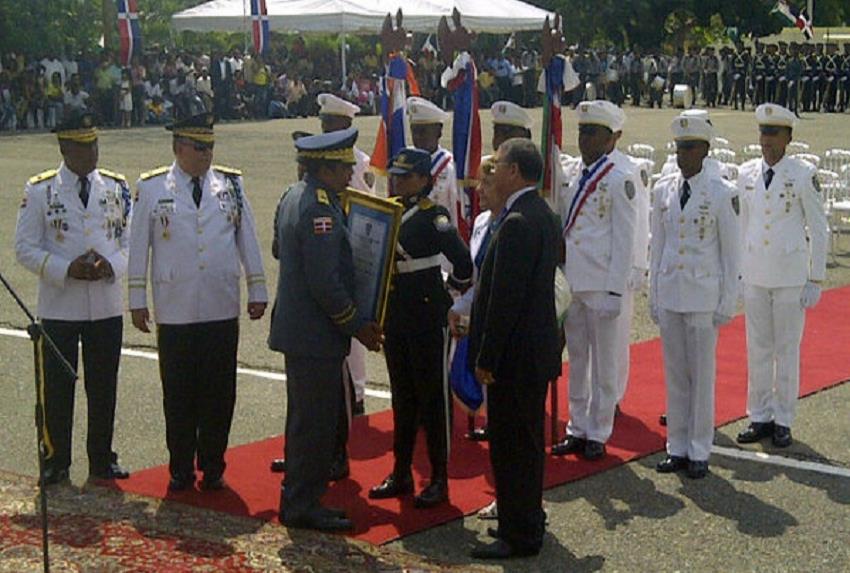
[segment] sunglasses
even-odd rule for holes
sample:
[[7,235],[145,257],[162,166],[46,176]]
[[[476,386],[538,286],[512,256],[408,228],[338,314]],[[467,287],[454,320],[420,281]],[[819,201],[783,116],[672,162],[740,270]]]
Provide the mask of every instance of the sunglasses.
[[764,126],[760,127],[760,134],[771,136],[779,134],[783,128],[776,126]]
[[579,125],[578,130],[579,135],[588,135],[592,136],[602,132],[603,130],[606,132],[611,132],[607,128],[603,126],[593,125]]
[[205,143],[192,140],[188,140],[184,139],[183,143],[193,148],[195,151],[200,153],[205,151],[214,149],[214,143]]
[[686,150],[686,151],[695,149],[703,143],[696,141],[677,141],[676,144],[676,148],[679,149]]

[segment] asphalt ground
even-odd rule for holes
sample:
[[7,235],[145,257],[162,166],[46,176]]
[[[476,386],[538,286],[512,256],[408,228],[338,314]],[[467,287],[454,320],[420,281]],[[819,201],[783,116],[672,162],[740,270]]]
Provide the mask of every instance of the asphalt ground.
[[[545,492],[551,522],[541,557],[509,564],[506,571],[850,571],[850,478],[808,469],[799,469],[713,455],[711,476],[700,482],[655,474],[653,467],[660,454]],[[270,254],[272,218],[278,196],[295,177],[294,152],[289,134],[294,130],[318,131],[317,119],[217,125],[216,162],[244,170],[246,190],[255,211],[271,295],[276,281],[276,265]],[[124,355],[121,365],[115,442],[123,463],[132,470],[167,463],[157,363],[149,359]],[[14,262],[13,225],[27,177],[58,165],[59,157],[54,135],[44,133],[0,137],[0,270],[35,311],[37,278]],[[6,334],[0,330],[0,424],[4,429],[0,458],[1,469],[36,476],[31,345],[27,339]],[[794,460],[814,460],[829,467],[850,468],[850,414],[850,384],[845,384],[801,400],[795,432],[796,444],[779,455]],[[284,389],[281,381],[240,374],[231,442],[232,446],[280,434],[284,426]],[[126,174],[132,182],[142,172],[171,162],[170,134],[158,126],[143,129],[103,131],[100,138],[100,165]],[[391,546],[457,563],[468,562],[467,553],[475,540],[486,541],[486,524],[472,516],[404,539]],[[265,347],[269,319],[241,322],[240,367],[283,372],[283,358]],[[651,143],[662,155],[673,110],[627,109],[628,120],[620,148],[634,142]],[[811,144],[814,153],[846,145],[850,116],[812,115],[803,119],[794,136]],[[753,114],[721,110],[711,114],[719,134],[730,140],[734,149],[758,141]],[[85,481],[85,397],[81,387],[77,393],[72,481]],[[11,330],[23,329],[27,322],[10,297],[0,292],[0,328]],[[369,389],[387,391],[387,377],[382,355],[368,355]],[[647,315],[645,296],[637,301],[633,340],[658,336]],[[155,350],[153,337],[135,331],[125,316],[125,346],[147,352]],[[359,117],[355,123],[363,132],[359,146],[371,151],[377,119]],[[733,440],[743,421],[719,429],[716,444],[736,449]],[[565,113],[566,152],[575,154],[575,112]],[[826,287],[850,284],[850,272],[845,267],[830,269]],[[389,408],[386,399],[368,396],[367,412]],[[490,133],[489,112],[481,115],[486,146]],[[540,110],[535,110],[535,135],[540,131]]]

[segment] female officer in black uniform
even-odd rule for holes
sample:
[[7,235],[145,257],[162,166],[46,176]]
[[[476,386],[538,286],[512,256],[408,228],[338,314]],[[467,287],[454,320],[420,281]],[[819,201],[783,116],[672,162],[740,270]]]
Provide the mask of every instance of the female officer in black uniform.
[[448,211],[427,198],[432,188],[430,153],[416,148],[404,148],[394,158],[390,170],[393,191],[405,207],[396,255],[396,266],[387,306],[384,347],[391,386],[394,423],[394,470],[382,483],[370,490],[369,497],[376,500],[413,493],[411,466],[415,439],[419,425],[424,425],[432,474],[430,483],[414,500],[416,508],[432,507],[448,500],[447,469],[451,423],[447,365],[448,344],[447,313],[452,303],[441,273],[441,262],[443,254],[454,267],[449,283],[460,291],[469,287],[472,273],[470,256],[467,248],[450,222]]

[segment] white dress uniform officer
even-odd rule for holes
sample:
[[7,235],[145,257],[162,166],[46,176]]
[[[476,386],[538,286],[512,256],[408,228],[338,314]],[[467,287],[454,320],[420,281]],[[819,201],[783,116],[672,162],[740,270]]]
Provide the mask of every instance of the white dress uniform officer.
[[432,157],[432,163],[431,174],[434,181],[430,199],[438,205],[445,207],[449,212],[453,226],[457,227],[460,206],[459,201],[459,195],[454,158],[451,152],[440,145],[443,126],[450,115],[431,102],[423,98],[414,96],[407,99],[407,115],[410,126],[413,146],[428,151]]
[[[76,372],[78,361],[78,345],[82,343],[88,413],[87,448],[90,475],[101,479],[123,479],[129,475],[118,463],[112,448],[117,381],[123,326],[122,279],[126,272],[128,231],[131,209],[129,190],[123,176],[96,167],[98,158],[97,134],[90,112],[73,112],[56,130],[63,161],[59,167],[34,176],[28,181],[18,216],[15,238],[15,252],[18,262],[39,277],[37,314],[47,335],[51,337],[60,353]],[[45,443],[51,445],[42,475],[43,484],[48,485],[68,480],[71,455],[75,385],[52,354],[45,350],[43,400],[45,411]]]
[[565,322],[566,340],[570,361],[570,378],[569,391],[570,417],[565,441],[553,447],[552,454],[581,453],[586,459],[595,460],[604,456],[606,443],[611,434],[618,395],[620,343],[626,342],[618,334],[618,322],[623,306],[622,300],[633,265],[638,208],[636,196],[637,190],[633,172],[616,163],[610,156],[616,141],[615,133],[622,129],[624,118],[621,109],[606,101],[583,101],[577,106],[579,129],[578,142],[582,157],[581,169],[565,189],[559,202],[564,208],[561,213],[565,246],[564,272],[573,294]]
[[[729,181],[734,182],[735,178],[733,172],[727,165],[712,157],[706,157],[703,161],[703,169],[707,173],[719,176]],[[679,171],[676,154],[670,154],[663,165],[661,171],[661,178]],[[690,109],[683,111],[680,115],[681,117],[702,119],[713,127],[708,111],[701,109]]]
[[686,470],[689,477],[696,479],[705,477],[714,433],[714,393],[716,374],[716,347],[718,328],[730,320],[735,311],[740,255],[738,214],[740,209],[736,189],[717,175],[703,170],[703,163],[710,146],[712,126],[703,119],[679,115],[670,126],[677,146],[679,172],[662,178],[656,184],[653,199],[652,224],[650,310],[653,321],[660,325],[667,391],[667,457],[657,465],[657,471],[664,473]]
[[130,306],[134,327],[149,333],[147,282],[149,261],[166,420],[166,440],[170,457],[170,491],[192,487],[195,480],[195,457],[203,474],[202,489],[223,489],[224,460],[236,397],[236,367],[240,306],[239,280],[243,270],[247,280],[248,314],[253,321],[263,316],[268,299],[261,255],[255,232],[254,219],[239,170],[211,165],[214,142],[212,113],[202,113],[167,126],[173,133],[174,164],[143,174],[137,184],[136,216],[133,221],[130,245],[128,279]]
[[763,157],[742,164],[738,181],[742,205],[743,246],[743,274],[749,373],[748,398],[749,427],[737,436],[739,443],[751,443],[770,436],[777,447],[787,447],[792,441],[790,428],[794,420],[796,402],[799,392],[800,346],[804,325],[804,310],[815,305],[820,297],[820,282],[825,279],[828,236],[828,228],[815,167],[808,163],[784,155],[797,119],[794,113],[776,104],[762,104],[756,111]]

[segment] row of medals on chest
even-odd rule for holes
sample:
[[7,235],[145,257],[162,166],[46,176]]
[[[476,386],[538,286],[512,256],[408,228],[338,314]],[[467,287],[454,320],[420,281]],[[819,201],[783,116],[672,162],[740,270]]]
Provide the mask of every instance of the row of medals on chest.
[[[153,212],[154,217],[159,219],[162,230],[161,235],[163,239],[168,240],[170,237],[170,232],[171,216],[175,215],[177,211],[175,199],[178,191],[173,181],[168,184],[171,197],[159,198]],[[227,222],[237,227],[240,222],[240,215],[236,199],[236,194],[231,180],[226,178],[226,186],[225,190],[218,193],[219,209],[226,214]]]
[[[121,193],[117,188],[113,190],[107,190],[104,196],[98,199],[98,203],[104,214],[104,219],[101,226],[105,232],[107,240],[119,239],[125,230],[126,222],[121,204]],[[70,227],[67,221],[67,208],[58,196],[58,193],[54,192],[50,184],[47,188],[48,202],[47,216],[50,226],[55,230],[55,240],[62,243]]]

